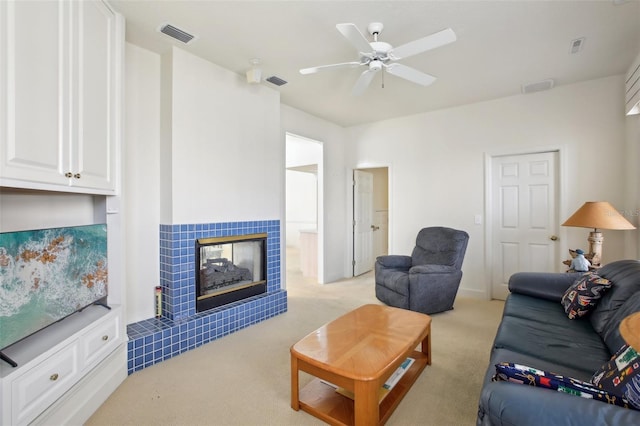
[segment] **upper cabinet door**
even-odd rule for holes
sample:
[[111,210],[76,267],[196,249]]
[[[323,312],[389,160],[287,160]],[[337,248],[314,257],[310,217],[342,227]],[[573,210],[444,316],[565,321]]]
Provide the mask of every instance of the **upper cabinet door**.
[[117,57],[119,51],[116,16],[104,3],[96,1],[73,2],[78,9],[72,35],[74,56],[74,64],[78,78],[72,82],[74,95],[73,112],[77,119],[72,130],[74,143],[70,148],[71,161],[75,178],[70,182],[73,186],[89,188],[99,188],[115,190],[116,180],[116,159],[117,119],[116,101],[118,97],[116,76],[119,64]]
[[0,2],[0,89],[6,100],[0,107],[0,118],[4,134],[0,143],[0,185],[25,188],[100,194],[116,194],[117,179],[120,132],[122,55],[123,49],[123,20],[102,1],[36,1]]
[[3,2],[0,5],[0,114],[1,125],[0,176],[30,182],[44,182],[67,185],[68,180],[64,175],[63,145],[69,136],[64,124],[68,119],[60,105],[64,92],[68,90],[65,81],[66,52],[62,49],[67,6],[63,3],[51,2]]

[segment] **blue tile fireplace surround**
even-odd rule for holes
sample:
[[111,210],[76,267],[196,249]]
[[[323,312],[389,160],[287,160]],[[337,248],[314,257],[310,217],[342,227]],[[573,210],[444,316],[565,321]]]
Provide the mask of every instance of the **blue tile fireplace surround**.
[[[128,370],[129,374],[165,360],[251,325],[287,311],[287,293],[281,287],[280,220],[257,221],[199,224],[160,225],[160,285],[162,289],[162,317],[149,319],[128,325]],[[267,289],[265,293],[201,312],[196,312],[195,267],[195,239],[214,237],[225,237],[246,235],[266,232],[266,265]]]

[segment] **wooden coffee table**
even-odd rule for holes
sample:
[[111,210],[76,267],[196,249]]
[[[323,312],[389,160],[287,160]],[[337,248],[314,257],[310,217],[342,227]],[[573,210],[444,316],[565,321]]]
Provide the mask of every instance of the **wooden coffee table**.
[[[431,364],[431,349],[430,334],[431,318],[427,315],[393,307],[371,304],[362,306],[321,327],[308,335],[291,347],[291,405],[294,410],[301,409],[332,425],[371,425],[384,424],[425,367]],[[380,401],[380,388],[408,357],[416,359],[392,390]],[[299,391],[299,374],[300,370],[316,377],[303,389]],[[353,395],[353,399],[338,392],[325,381],[342,388]],[[414,350],[421,343],[421,351]]]

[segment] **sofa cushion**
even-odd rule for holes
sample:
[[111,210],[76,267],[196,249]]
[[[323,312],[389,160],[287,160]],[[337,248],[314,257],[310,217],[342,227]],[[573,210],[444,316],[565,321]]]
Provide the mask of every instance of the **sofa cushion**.
[[630,297],[623,305],[619,307],[611,317],[607,326],[604,331],[603,339],[612,354],[626,343],[620,334],[619,326],[621,321],[628,316],[636,312],[640,312],[640,292],[637,292]]
[[584,273],[551,273],[529,272],[518,272],[510,276],[508,284],[509,290],[512,294],[516,293],[554,301],[559,302],[568,287],[574,283]]
[[524,365],[504,362],[495,365],[496,373],[494,377],[494,381],[505,381],[532,386],[540,387],[585,398],[620,406],[626,408],[630,408],[628,401],[623,398],[595,386],[592,383],[561,375],[553,372],[541,370]]
[[561,302],[569,319],[575,319],[586,315],[592,311],[596,306],[598,300],[602,297],[603,293],[611,287],[611,282],[607,279],[599,276],[593,273],[587,273],[579,278],[567,289],[562,298]]
[[[566,366],[571,368],[594,371],[610,358],[611,354],[599,335],[595,333],[589,323],[585,321],[571,321],[563,314],[563,320],[554,323],[510,316],[504,316],[500,325],[494,343],[495,348],[505,348],[528,355],[535,356],[542,360],[556,363],[559,367]],[[562,312],[562,308],[559,304],[555,304],[557,310]]]
[[616,310],[622,306],[632,295],[640,291],[640,261],[634,260],[620,260],[606,265],[599,269],[598,273],[601,277],[609,279],[613,284],[610,290],[605,293],[589,317],[594,329],[602,336],[604,337],[606,330],[609,326],[609,322],[615,314]]
[[593,329],[591,325],[588,321],[580,321],[578,326],[577,322],[571,322],[568,318],[561,305],[558,301],[552,301],[524,295],[520,294],[510,294],[504,306],[503,315],[524,318],[533,321],[551,324],[564,324],[568,327],[576,326],[584,330],[585,333],[589,332],[593,333]]
[[603,365],[593,376],[592,381],[598,388],[616,396],[621,399],[624,398],[636,409],[640,409],[640,355],[633,348],[628,345],[623,345],[615,354],[612,359]]
[[486,384],[490,382],[495,374],[495,364],[503,362],[511,362],[526,365],[535,365],[537,368],[549,371],[555,371],[559,373],[565,375],[584,381],[590,381],[595,370],[582,368],[582,366],[572,367],[556,363],[558,362],[542,360],[538,355],[526,355],[510,349],[501,348],[492,350],[487,370],[483,382]]

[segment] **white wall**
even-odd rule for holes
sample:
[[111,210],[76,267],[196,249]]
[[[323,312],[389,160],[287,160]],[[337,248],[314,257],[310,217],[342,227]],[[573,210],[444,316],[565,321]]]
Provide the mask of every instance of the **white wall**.
[[249,85],[245,78],[178,48],[173,49],[173,116],[172,145],[173,223],[200,223],[276,219],[281,217],[281,202],[284,198],[282,183],[284,178],[284,142],[280,133],[280,93],[263,85]]
[[94,209],[94,196],[81,194],[63,193],[44,191],[32,191],[0,187],[0,232],[8,232],[25,230],[87,225],[95,223],[104,223],[104,219],[100,220],[93,220],[96,213]]
[[[515,153],[538,149],[562,147],[567,158],[563,173],[568,178],[561,192],[560,218],[566,218],[586,200],[607,200],[620,209],[625,203],[626,166],[637,168],[637,164],[627,164],[625,156],[625,119],[622,111],[624,82],[621,75],[572,85],[557,87],[551,91],[507,98],[348,128],[347,165],[356,169],[363,164],[390,162],[391,202],[389,208],[393,215],[389,253],[408,254],[413,246],[417,231],[424,226],[440,225],[463,229],[471,235],[463,270],[462,293],[485,296],[485,243],[484,226],[474,224],[474,215],[485,211],[484,186],[484,154]],[[604,261],[637,256],[635,247],[625,248],[623,231],[609,231],[605,233]],[[588,230],[579,228],[562,228],[563,247],[585,246]]]
[[127,43],[125,55],[127,65],[125,76],[125,130],[123,148],[123,204],[125,216],[126,281],[127,295],[126,314],[127,324],[154,317],[154,288],[160,284],[159,271],[159,237],[161,184],[160,159],[160,56],[149,51]]

